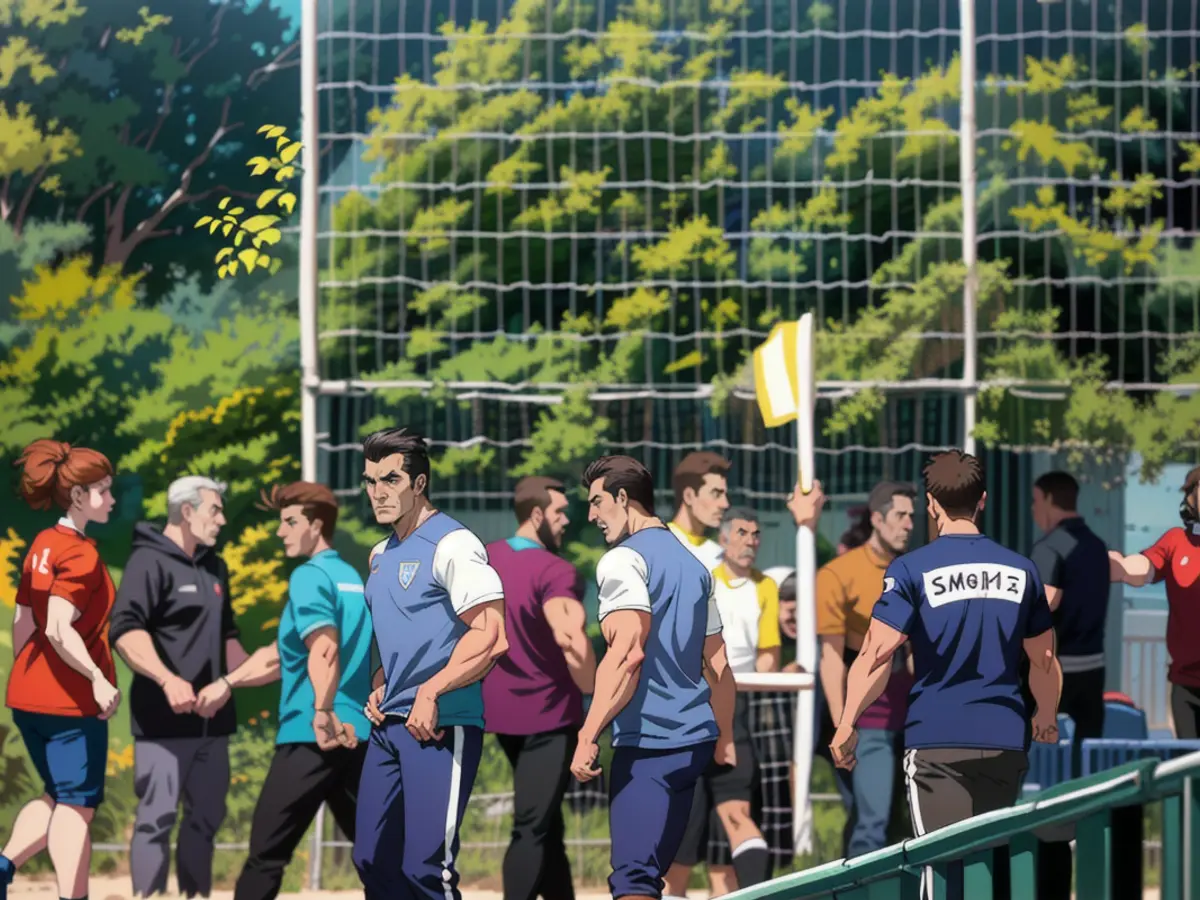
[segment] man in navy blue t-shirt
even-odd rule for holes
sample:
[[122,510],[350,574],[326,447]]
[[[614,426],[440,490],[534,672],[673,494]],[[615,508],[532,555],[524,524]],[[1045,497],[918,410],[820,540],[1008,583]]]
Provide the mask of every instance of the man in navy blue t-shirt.
[[[986,500],[982,468],[975,458],[956,450],[936,455],[924,469],[928,513],[937,525],[938,539],[891,562],[863,647],[849,674],[845,710],[831,748],[838,766],[854,767],[855,722],[886,686],[892,656],[907,639],[910,644],[916,681],[910,694],[905,729],[905,772],[914,831],[919,835],[1016,802],[1027,766],[1031,723],[1034,741],[1058,741],[1056,721],[1061,679],[1050,612],[1037,571],[1031,560],[1002,547],[979,532],[976,522]],[[1023,654],[1030,659],[1029,687],[1037,708],[1028,710],[1022,695],[1019,672]]]

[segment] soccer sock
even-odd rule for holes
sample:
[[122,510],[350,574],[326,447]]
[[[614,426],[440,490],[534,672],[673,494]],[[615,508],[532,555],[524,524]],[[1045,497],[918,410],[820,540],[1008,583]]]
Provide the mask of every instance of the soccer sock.
[[764,838],[759,837],[746,840],[732,851],[732,861],[739,889],[747,888],[769,880],[771,873],[771,860],[769,848]]

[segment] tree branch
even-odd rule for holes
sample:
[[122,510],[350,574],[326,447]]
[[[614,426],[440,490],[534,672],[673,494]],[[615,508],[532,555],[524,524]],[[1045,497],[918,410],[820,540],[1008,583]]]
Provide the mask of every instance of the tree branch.
[[97,189],[83,201],[76,214],[76,221],[82,222],[91,206],[114,187],[114,183],[110,182]]
[[[228,6],[222,5],[217,8],[210,28],[209,41],[184,63],[180,40],[176,37],[171,54],[184,65],[183,77],[189,76],[195,65],[218,45],[220,28]],[[147,151],[151,150],[163,127],[173,110],[173,101],[175,94],[176,82],[163,84],[163,99],[158,117],[145,142],[143,149]],[[136,138],[133,146],[137,145]]]
[[188,204],[212,192],[208,191],[193,195],[189,191],[198,170],[205,165],[215,148],[229,133],[242,126],[241,122],[232,123],[228,121],[232,98],[227,96],[222,103],[219,124],[199,153],[189,162],[180,175],[177,187],[155,211],[139,223],[127,234],[122,235],[124,215],[132,189],[127,187],[121,194],[107,222],[108,237],[105,253],[105,263],[124,263],[138,246],[156,233],[164,219],[181,206]]
[[247,87],[253,90],[259,86],[274,73],[285,69],[292,68],[299,65],[299,58],[285,63],[289,56],[299,49],[299,42],[295,41],[279,52],[274,59],[267,64],[251,72],[247,78],[246,83]]
[[0,221],[7,222],[9,216],[12,211],[9,201],[9,193],[11,185],[12,176],[10,175],[5,177],[0,187]]
[[35,173],[17,208],[13,226],[14,233],[19,236],[22,232],[28,210],[34,195],[44,178],[48,167],[43,164]]

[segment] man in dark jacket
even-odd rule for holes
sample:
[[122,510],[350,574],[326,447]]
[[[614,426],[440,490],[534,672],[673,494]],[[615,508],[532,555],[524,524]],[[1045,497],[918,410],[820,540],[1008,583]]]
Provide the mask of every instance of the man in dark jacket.
[[129,698],[135,748],[135,792],[139,802],[131,848],[131,873],[135,895],[144,897],[167,890],[170,838],[181,800],[185,812],[177,843],[176,866],[179,892],[189,897],[211,894],[214,837],[225,815],[230,775],[228,742],[236,727],[236,711],[231,700],[201,716],[197,710],[197,693],[242,663],[247,656],[239,641],[231,604],[228,570],[214,548],[224,519],[222,499],[226,485],[207,478],[191,476],[173,481],[168,490],[168,523],[162,532],[145,523],[137,525],[132,553],[123,574],[111,618],[110,640],[135,674]]

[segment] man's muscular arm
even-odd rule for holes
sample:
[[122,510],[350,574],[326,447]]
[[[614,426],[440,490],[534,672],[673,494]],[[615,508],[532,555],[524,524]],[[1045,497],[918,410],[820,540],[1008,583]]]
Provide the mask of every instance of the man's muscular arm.
[[445,667],[427,681],[423,688],[435,698],[481,680],[508,649],[504,617],[504,601],[500,599],[477,605],[465,611],[460,617],[469,628],[456,644]]
[[608,647],[597,668],[592,702],[580,734],[580,740],[594,743],[602,732],[631,700],[638,685],[644,656],[644,647],[650,631],[651,617],[649,613],[633,609],[612,611],[602,622],[601,629]]

